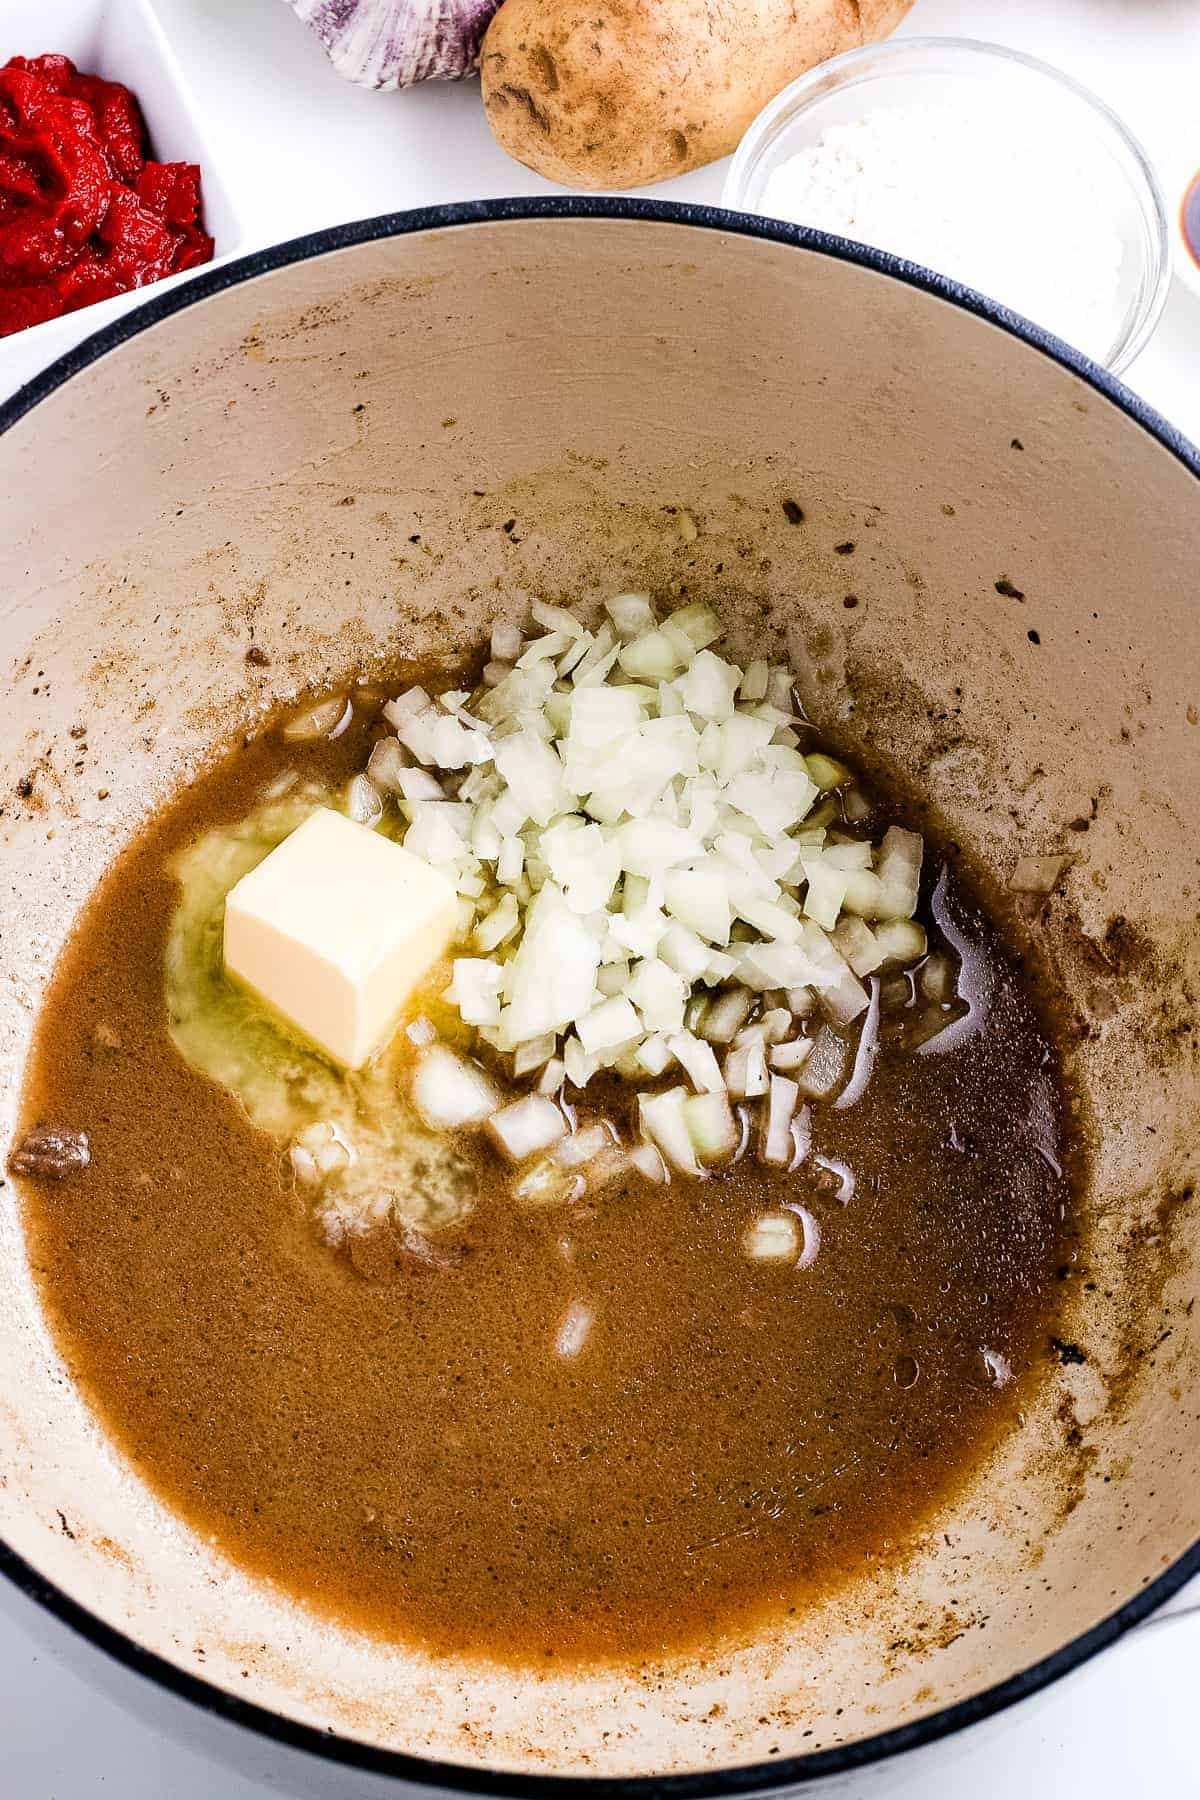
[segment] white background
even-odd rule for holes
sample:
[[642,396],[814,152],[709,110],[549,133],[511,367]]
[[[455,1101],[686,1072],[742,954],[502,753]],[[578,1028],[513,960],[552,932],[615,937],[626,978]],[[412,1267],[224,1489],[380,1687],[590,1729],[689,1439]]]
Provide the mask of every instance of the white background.
[[[199,107],[214,154],[242,216],[245,249],[348,219],[441,201],[549,191],[546,184],[505,157],[490,139],[473,82],[381,97],[344,85],[281,0],[153,0]],[[887,1791],[899,1800],[1138,1800],[1200,1797],[1200,1732],[1196,1720],[1200,1643],[1200,1619],[1168,1619],[1145,1628],[1008,1721],[982,1744],[967,1739],[942,1768],[895,1776]],[[178,1747],[100,1696],[64,1666],[53,1629],[34,1622],[28,1601],[0,1585],[0,1795],[16,1800],[263,1800],[283,1792],[270,1745],[247,1745],[245,1779]],[[1062,65],[1108,100],[1143,140],[1174,202],[1200,159],[1200,0],[918,0],[904,31],[989,37]],[[1159,332],[1126,379],[1187,434],[1200,441],[1200,297],[1175,283]],[[719,164],[656,190],[679,200],[717,201],[725,171]],[[0,0],[0,56],[57,49],[57,45],[4,42],[4,0]],[[345,1784],[331,1767],[326,1792],[338,1798]],[[1175,1604],[1200,1603],[1196,1589]]]

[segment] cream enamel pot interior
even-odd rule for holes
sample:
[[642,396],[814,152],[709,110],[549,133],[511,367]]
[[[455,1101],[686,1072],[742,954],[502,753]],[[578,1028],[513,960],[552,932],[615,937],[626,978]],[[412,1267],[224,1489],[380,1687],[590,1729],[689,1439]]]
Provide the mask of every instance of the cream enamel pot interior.
[[[1012,908],[1065,996],[1096,1149],[1069,1327],[1086,1360],[1055,1358],[1022,1427],[937,1528],[776,1634],[688,1664],[517,1680],[484,1667],[436,1666],[325,1626],[245,1579],[167,1515],[91,1424],[39,1318],[11,1183],[0,1194],[0,1524],[11,1572],[120,1657],[247,1723],[384,1774],[530,1795],[552,1776],[679,1777],[644,1792],[765,1792],[845,1770],[944,1734],[1046,1682],[1131,1624],[1196,1568],[1200,1434],[1196,1292],[1200,810],[1200,483],[1192,455],[1117,386],[993,310],[901,265],[793,230],[682,207],[552,200],[377,220],[213,272],[86,344],[10,406],[0,448],[0,616],[9,701],[0,724],[3,866],[0,1022],[6,1137],[38,996],[78,905],[139,821],[226,738],[306,682],[370,667],[391,650],[454,649],[537,594],[593,600],[628,585],[717,596],[738,651],[787,648],[812,715],[868,754],[882,744],[1004,882],[1021,852],[1070,852],[1060,893]],[[246,664],[252,632],[270,667]]]

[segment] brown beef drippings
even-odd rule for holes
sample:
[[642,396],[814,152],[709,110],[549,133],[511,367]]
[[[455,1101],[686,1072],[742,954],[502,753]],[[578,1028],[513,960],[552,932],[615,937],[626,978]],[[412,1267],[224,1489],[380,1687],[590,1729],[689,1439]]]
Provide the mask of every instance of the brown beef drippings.
[[[525,1664],[645,1655],[702,1644],[802,1605],[903,1543],[938,1511],[1004,1428],[1046,1342],[1071,1190],[1057,1146],[1064,1110],[1056,1052],[1024,980],[960,875],[947,902],[993,988],[987,1028],[941,1054],[885,1038],[866,1096],[849,1111],[813,1108],[819,1153],[854,1170],[854,1196],[843,1206],[819,1167],[781,1176],[746,1160],[723,1180],[615,1185],[577,1207],[530,1214],[513,1205],[501,1166],[472,1146],[483,1201],[426,1256],[391,1226],[339,1253],[318,1241],[278,1144],[254,1130],[229,1095],[185,1065],[168,1040],[162,959],[175,897],[169,860],[201,831],[242,814],[289,765],[339,780],[363,765],[371,727],[363,720],[334,744],[299,748],[268,734],[234,753],[160,815],[108,875],[64,953],[44,1005],[24,1096],[25,1128],[48,1118],[87,1134],[92,1163],[68,1182],[22,1177],[29,1248],[44,1304],[67,1362],[116,1444],[163,1499],[243,1566],[325,1613],[397,1640]],[[822,1223],[821,1253],[809,1270],[750,1265],[741,1246],[751,1220],[783,1197],[808,1205]],[[569,1361],[554,1353],[555,1336],[576,1301],[593,1319],[583,1350]],[[1018,1379],[1000,1390],[994,1372],[1009,1364]]]

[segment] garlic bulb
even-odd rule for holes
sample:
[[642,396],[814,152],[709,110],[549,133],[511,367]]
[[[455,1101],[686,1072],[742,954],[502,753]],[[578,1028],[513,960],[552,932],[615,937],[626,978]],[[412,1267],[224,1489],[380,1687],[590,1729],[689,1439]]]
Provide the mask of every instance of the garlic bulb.
[[315,32],[340,75],[356,84],[390,91],[430,79],[459,79],[476,70],[482,38],[500,0],[288,0],[297,14]]

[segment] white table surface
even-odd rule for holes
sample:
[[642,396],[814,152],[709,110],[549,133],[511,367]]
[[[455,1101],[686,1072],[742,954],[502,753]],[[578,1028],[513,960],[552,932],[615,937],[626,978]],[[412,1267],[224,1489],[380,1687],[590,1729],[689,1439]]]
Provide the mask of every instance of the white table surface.
[[[403,95],[379,96],[344,85],[281,0],[155,0],[241,210],[248,249],[352,218],[435,202],[555,191],[501,153],[486,130],[475,85],[430,85]],[[1144,1629],[1008,1720],[1003,1731],[916,1775],[899,1766],[886,1790],[898,1800],[1078,1800],[1189,1800],[1200,1795],[1200,1731],[1195,1720],[1200,1618],[1163,1620]],[[83,1679],[62,1660],[63,1633],[6,1584],[0,1584],[0,1794],[18,1800],[262,1800],[290,1792],[270,1744],[248,1744],[241,1774],[216,1766],[134,1718],[91,1684],[103,1677],[98,1652]],[[1170,188],[1181,189],[1186,167],[1200,165],[1200,0],[918,0],[904,31],[968,35],[1010,44],[1065,67],[1111,102],[1140,136]],[[1194,440],[1200,441],[1200,299],[1175,283],[1159,332],[1125,379]],[[649,190],[674,199],[716,202],[724,164]],[[1200,1604],[1199,1582],[1170,1609]],[[331,1767],[325,1791],[339,1797],[344,1784]],[[55,45],[13,45],[29,54]]]

